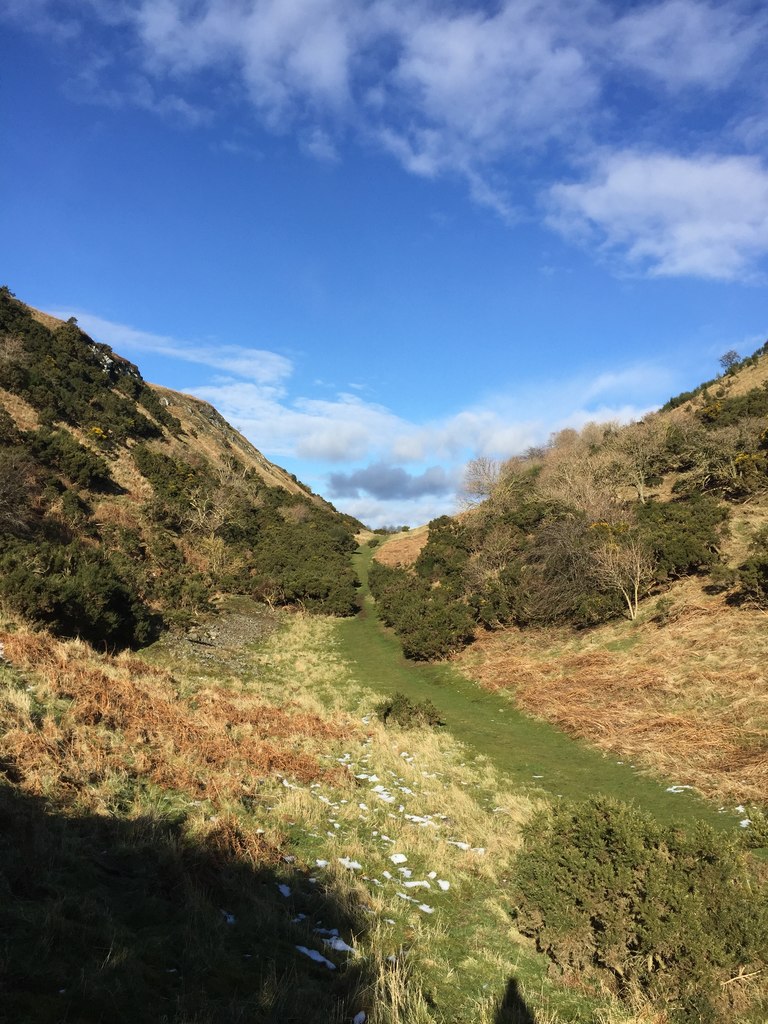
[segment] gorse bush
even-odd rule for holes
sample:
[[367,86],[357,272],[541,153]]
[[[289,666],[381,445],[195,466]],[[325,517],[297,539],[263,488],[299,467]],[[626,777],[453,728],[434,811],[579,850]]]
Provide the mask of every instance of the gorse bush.
[[738,588],[733,599],[738,602],[749,603],[759,608],[768,609],[768,527],[763,527],[754,536],[751,543],[751,557],[739,567],[737,574]]
[[707,569],[718,561],[718,548],[723,528],[729,516],[728,509],[709,494],[693,494],[686,500],[662,503],[653,501],[636,508],[636,517],[642,534],[655,554],[658,578],[663,579],[687,575]]
[[11,340],[10,354],[0,360],[0,386],[25,398],[40,414],[43,423],[50,426],[57,420],[82,427],[105,446],[124,443],[129,438],[138,439],[162,436],[162,428],[137,409],[137,401],[163,425],[178,430],[179,422],[165,411],[134,365],[116,355],[108,346],[96,343],[81,331],[73,318],[53,330],[36,321],[26,307],[14,299],[5,287],[0,290],[0,334]]
[[385,724],[393,723],[404,728],[437,727],[445,724],[441,718],[439,710],[431,701],[414,702],[406,695],[400,692],[396,693],[380,702],[375,709],[378,716]]
[[[360,524],[314,499],[305,487],[299,495],[266,484],[256,469],[242,464],[232,451],[211,462],[201,446],[189,451],[180,424],[134,366],[81,332],[74,320],[52,328],[40,321],[4,288],[0,292],[0,384],[37,410],[41,428],[22,431],[7,408],[0,406],[0,594],[7,607],[62,636],[78,636],[109,648],[146,643],[160,623],[181,624],[212,608],[211,600],[218,590],[246,594],[277,604],[298,604],[315,611],[344,615],[356,612],[356,581],[348,556],[356,546],[353,534]],[[153,496],[142,505],[130,499],[114,480],[111,469],[126,471],[128,459],[151,485]],[[208,406],[202,412],[215,428],[227,429],[227,423]]]
[[155,637],[159,622],[106,554],[75,541],[65,544],[37,540],[32,543],[23,541],[7,544],[0,557],[0,595],[7,606],[32,621],[44,625],[57,635],[82,638],[96,645],[110,648],[146,644]]
[[369,573],[369,581],[382,621],[394,628],[400,639],[405,656],[417,660],[433,660],[442,658],[465,645],[472,638],[474,626],[470,610],[452,594],[440,586],[435,587],[415,574],[374,562]]
[[[523,846],[515,865],[514,884],[518,928],[565,970],[609,980],[618,993],[629,998],[637,988],[667,1007],[671,1020],[687,1024],[714,1024],[734,1020],[734,1008],[757,1007],[760,973],[768,964],[768,891],[753,873],[735,842],[703,825],[687,831],[662,828],[651,818],[620,802],[596,798],[581,802],[562,802],[534,817],[526,827]],[[747,979],[737,984],[723,984],[743,974]]]
[[744,394],[731,397],[716,398],[706,402],[698,415],[702,423],[709,428],[720,428],[734,425],[747,418],[768,416],[768,384],[762,387],[752,389]]
[[32,456],[44,465],[58,471],[71,483],[91,489],[100,489],[109,484],[111,480],[110,470],[104,458],[81,445],[68,431],[42,429],[29,433],[26,437],[27,446]]

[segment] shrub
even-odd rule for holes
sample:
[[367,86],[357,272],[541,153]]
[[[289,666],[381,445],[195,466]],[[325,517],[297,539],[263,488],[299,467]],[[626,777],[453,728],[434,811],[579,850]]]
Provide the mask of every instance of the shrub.
[[82,638],[96,645],[113,648],[146,644],[155,636],[159,622],[117,570],[108,556],[79,542],[64,544],[38,540],[33,543],[17,542],[7,545],[0,559],[0,595],[11,608],[32,621],[46,626],[57,635]]
[[393,628],[400,639],[405,656],[415,660],[433,660],[444,658],[470,641],[474,633],[474,621],[467,605],[442,586],[434,587],[413,573],[374,562],[370,570],[369,581],[381,617],[385,624]]
[[582,802],[562,802],[534,817],[525,830],[523,847],[517,859],[514,887],[518,927],[562,968],[610,980],[617,993],[628,998],[635,987],[665,1004],[672,1020],[700,1024],[733,1020],[731,998],[744,997],[749,983],[723,987],[728,978],[765,968],[768,948],[768,894],[753,876],[736,842],[703,825],[688,831],[666,829],[626,804],[600,797]]
[[56,431],[41,429],[27,434],[26,439],[28,448],[35,458],[47,467],[57,470],[72,483],[92,489],[102,488],[111,481],[110,470],[105,460],[82,445],[66,430]]
[[636,513],[641,535],[655,556],[658,579],[682,576],[706,570],[718,561],[718,547],[721,531],[729,515],[728,509],[710,495],[696,494],[687,499],[667,503],[649,502],[637,508]]
[[442,720],[438,708],[430,701],[426,701],[415,703],[403,693],[397,691],[393,696],[382,701],[376,707],[376,713],[385,724],[394,723],[404,728],[425,727],[437,727],[446,724]]
[[765,417],[768,413],[768,387],[753,388],[744,394],[707,402],[699,413],[699,417],[703,424],[710,428],[720,428],[736,424],[743,419],[758,417]]
[[749,602],[760,608],[768,608],[768,527],[764,527],[755,534],[751,544],[752,556],[738,568],[738,581],[739,589],[734,598],[739,603]]

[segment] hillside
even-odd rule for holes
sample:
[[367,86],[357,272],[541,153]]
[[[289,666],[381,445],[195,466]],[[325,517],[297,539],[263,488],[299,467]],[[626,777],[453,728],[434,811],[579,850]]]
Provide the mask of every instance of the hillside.
[[64,323],[22,304],[5,288],[0,293],[0,593],[5,609],[66,636],[80,636],[103,646],[143,645],[169,624],[191,622],[223,592],[251,596],[273,605],[293,604],[343,615],[355,611],[355,581],[348,562],[360,524],[341,514],[264,456],[205,402],[145,383],[138,368],[80,330],[74,320]]
[[[699,464],[646,474],[634,499],[627,476],[615,476],[615,447],[627,434],[595,428],[503,467],[473,467],[483,500],[467,514],[383,543],[266,460],[207,404],[146,383],[137,368],[78,330],[19,304],[5,289],[0,295],[0,900],[4,913],[0,984],[0,1023],[167,1024],[723,1024],[763,1024],[767,1005],[766,819],[757,809],[725,814],[605,759],[503,704],[513,681],[517,700],[594,740],[616,717],[630,723],[640,693],[712,713],[703,753],[726,749],[733,769],[726,794],[762,792],[766,645],[745,602],[761,600],[761,563],[744,531],[725,534],[726,519],[749,507],[751,531],[761,522],[760,433],[746,500],[731,481],[693,490]],[[662,538],[633,605],[586,572],[590,552]],[[495,694],[481,694],[451,666],[408,663],[380,622],[366,583],[372,546],[390,563],[377,565],[380,610],[398,625],[414,657],[437,656],[466,642],[466,664]],[[649,698],[641,715],[679,781],[687,769],[677,754],[673,715],[664,734]],[[580,563],[550,606],[548,558],[554,539]],[[673,420],[700,415],[709,400],[702,394],[669,412]],[[593,705],[581,706],[573,682],[590,676]],[[721,661],[695,660],[704,636]],[[674,675],[683,648],[693,671]],[[656,506],[696,513],[656,517]],[[717,793],[719,765],[705,777]]]
[[419,548],[394,538],[377,551],[378,566],[371,580],[382,614],[401,636],[406,654],[416,658],[454,657],[465,672],[489,688],[508,692],[521,707],[612,753],[728,803],[768,802],[768,638],[764,629],[768,597],[768,354],[764,345],[755,355],[733,363],[722,376],[670,401],[657,413],[627,427],[594,424],[555,435],[547,446],[500,465],[478,459],[467,471],[467,511],[431,522],[427,543]]

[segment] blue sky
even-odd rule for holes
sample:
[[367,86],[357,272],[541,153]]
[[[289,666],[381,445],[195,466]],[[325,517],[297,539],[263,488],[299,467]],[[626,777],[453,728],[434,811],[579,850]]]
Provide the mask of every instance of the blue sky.
[[494,4],[403,0],[0,0],[1,277],[21,299],[51,312],[76,316],[87,331],[138,363],[147,379],[208,399],[272,459],[369,524],[418,523],[454,508],[464,463],[475,455],[506,457],[545,440],[552,431],[596,419],[630,419],[718,372],[717,357],[733,347],[745,355],[765,340],[768,236],[768,14],[763,3],[678,0],[636,3],[601,0],[500,0]]

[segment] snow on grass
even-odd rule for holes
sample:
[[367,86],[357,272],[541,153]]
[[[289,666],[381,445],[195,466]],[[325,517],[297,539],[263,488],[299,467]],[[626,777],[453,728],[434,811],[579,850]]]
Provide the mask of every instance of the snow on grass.
[[296,948],[299,952],[316,962],[325,966],[330,970],[336,970],[336,964],[329,960],[318,951],[301,945],[297,945]]

